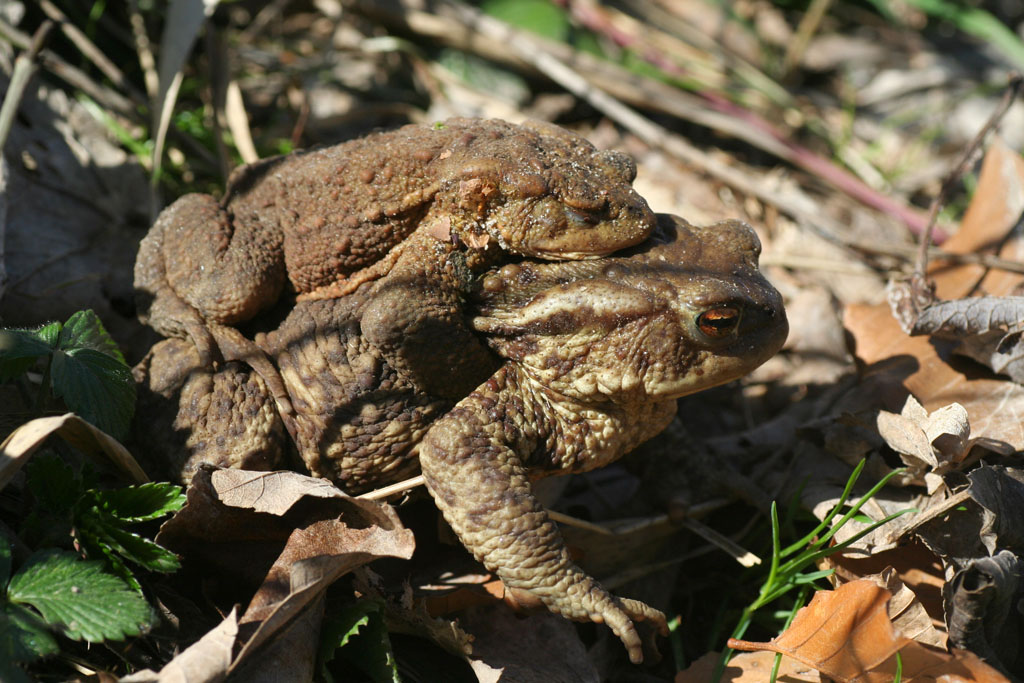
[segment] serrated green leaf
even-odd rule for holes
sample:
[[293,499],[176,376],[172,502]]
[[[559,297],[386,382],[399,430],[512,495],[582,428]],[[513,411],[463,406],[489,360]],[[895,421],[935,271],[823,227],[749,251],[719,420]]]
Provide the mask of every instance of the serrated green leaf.
[[37,508],[44,510],[49,517],[70,511],[82,494],[82,485],[74,470],[57,454],[50,452],[36,455],[26,466],[26,483],[35,500]]
[[119,578],[105,572],[99,562],[79,561],[74,553],[46,551],[33,555],[12,579],[8,588],[8,600],[13,603],[29,605],[39,611],[45,621],[52,626],[60,628],[68,638],[93,642],[121,639],[140,634],[153,623],[153,612],[144,597]]
[[42,326],[33,332],[36,337],[51,348],[55,348],[58,343],[61,331],[63,327],[61,323],[55,321]]
[[[318,657],[321,675],[329,682],[333,679],[326,666],[339,651],[349,661],[365,673],[376,683],[401,683],[396,661],[383,617],[381,603],[370,600],[363,600],[336,612],[331,618],[326,619],[322,627]],[[358,646],[343,648],[353,639],[358,640]]]
[[77,545],[89,560],[103,558],[108,571],[126,582],[135,592],[142,593],[142,589],[140,584],[125,562],[109,544],[101,543],[89,525],[80,525],[73,528],[73,535]]
[[88,536],[90,543],[97,544],[102,552],[113,551],[124,558],[149,570],[167,573],[175,571],[180,567],[180,562],[174,553],[143,537],[120,527],[120,522],[114,518],[105,515],[99,510],[82,513],[77,521],[80,532]]
[[[45,656],[57,653],[60,648],[44,622],[36,615],[22,607],[12,604],[6,604],[0,612],[0,662],[30,662]],[[9,680],[0,673],[0,680]]]
[[40,332],[52,326],[48,326],[39,330],[9,329],[0,330],[0,383],[7,382],[20,376],[29,370],[38,359],[51,353],[53,345],[47,342],[46,338],[40,336]]
[[90,492],[97,506],[111,516],[127,523],[150,521],[177,511],[184,505],[186,498],[181,487],[165,482],[152,482],[141,485],[126,487],[114,490],[94,491]]
[[125,360],[116,343],[105,329],[99,317],[91,310],[75,312],[64,325],[60,332],[58,347],[62,350],[70,352],[82,349],[92,349],[118,360],[125,365]]
[[487,0],[480,5],[481,11],[513,26],[525,29],[556,41],[565,42],[569,34],[570,26],[566,11],[549,0]]
[[135,385],[129,368],[124,362],[92,348],[79,348],[66,351],[58,350],[54,352],[51,370],[53,392],[63,399],[68,408],[115,438],[122,438],[127,432],[134,409],[135,399]]

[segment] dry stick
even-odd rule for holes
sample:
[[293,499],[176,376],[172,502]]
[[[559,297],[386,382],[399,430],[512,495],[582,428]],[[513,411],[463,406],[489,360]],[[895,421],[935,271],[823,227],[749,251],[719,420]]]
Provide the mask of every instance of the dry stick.
[[54,25],[52,21],[46,20],[38,28],[33,36],[28,50],[20,54],[16,59],[9,86],[0,111],[0,153],[3,150],[26,87],[37,67],[35,61],[40,52]]
[[90,61],[112,82],[131,97],[138,104],[144,106],[146,102],[146,97],[136,89],[119,68],[101,52],[93,42],[79,29],[67,20],[67,16],[49,0],[39,0],[40,6],[51,19],[59,23],[62,32],[79,50]]
[[778,105],[784,107],[795,107],[795,100],[789,92],[766,74],[757,66],[719,40],[715,33],[705,32],[669,11],[676,8],[674,0],[669,0],[668,7],[662,7],[660,3],[653,3],[648,0],[621,0],[635,14],[642,17],[648,25],[658,27],[709,53],[715,52],[724,65],[728,68],[743,82],[766,96]]
[[960,161],[942,184],[940,191],[932,203],[929,211],[927,228],[921,237],[920,246],[912,280],[920,286],[924,286],[929,249],[934,225],[940,210],[952,190],[954,183],[959,181],[990,131],[1001,121],[1010,106],[1019,93],[1024,80],[1019,73],[1011,73],[1008,85],[999,104],[986,123],[967,147]]
[[148,97],[151,101],[157,96],[159,85],[159,78],[156,68],[156,64],[144,19],[138,9],[138,0],[129,0],[129,12],[131,29],[140,65],[143,72],[145,85]]
[[783,62],[783,80],[802,59],[811,38],[817,30],[832,1],[833,0],[813,0],[799,23],[796,34],[787,46]]
[[357,498],[372,500],[378,500],[386,498],[392,495],[424,485],[425,481],[423,475],[418,476],[359,495]]
[[[48,70],[75,88],[80,90],[110,110],[114,111],[129,120],[139,120],[133,102],[111,89],[96,83],[80,70],[69,64],[49,50],[40,50],[38,60]],[[18,48],[28,49],[32,38],[0,19],[0,37]]]

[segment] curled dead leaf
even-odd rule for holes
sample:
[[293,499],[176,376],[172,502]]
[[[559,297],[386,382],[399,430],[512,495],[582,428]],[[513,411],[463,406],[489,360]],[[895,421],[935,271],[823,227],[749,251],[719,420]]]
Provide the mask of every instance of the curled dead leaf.
[[49,436],[56,434],[74,447],[93,457],[105,456],[131,480],[137,483],[146,483],[149,479],[130,453],[115,439],[98,428],[83,420],[73,413],[67,413],[63,415],[33,419],[14,430],[0,445],[0,490],[5,486]]
[[767,644],[730,639],[729,646],[738,650],[778,652],[811,666],[827,676],[844,683],[889,683],[894,679],[899,652],[903,681],[946,683],[1010,683],[1007,678],[973,654],[962,651],[947,654],[912,640],[894,628],[886,607],[892,593],[869,580],[862,579],[845,584],[833,591],[818,591],[809,605],[798,612],[789,629]]

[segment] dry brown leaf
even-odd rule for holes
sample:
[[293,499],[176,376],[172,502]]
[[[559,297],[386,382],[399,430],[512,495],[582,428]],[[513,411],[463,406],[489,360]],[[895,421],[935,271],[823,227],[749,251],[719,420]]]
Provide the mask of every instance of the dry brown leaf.
[[[913,643],[900,652],[902,663],[902,680],[908,683],[1011,683],[1006,677],[982,661],[973,653],[961,650],[954,650],[949,654],[938,652],[918,643]],[[878,681],[893,681],[895,674],[895,657],[878,671],[883,677]]]
[[187,490],[187,504],[159,531],[158,542],[183,554],[185,564],[201,563],[210,581],[226,581],[231,591],[256,581],[263,582],[240,621],[243,627],[243,646],[231,665],[231,672],[254,664],[252,659],[271,638],[297,638],[300,643],[290,650],[295,653],[312,638],[300,634],[318,630],[320,618],[315,606],[326,588],[342,575],[379,557],[411,558],[414,542],[412,532],[403,528],[394,510],[384,504],[327,491],[323,481],[290,472],[278,477],[264,473],[199,469]]
[[985,661],[1007,672],[1020,673],[1024,660],[1021,653],[1018,604],[1021,596],[1021,576],[1024,564],[1019,557],[1009,550],[1002,550],[990,557],[977,558],[958,570],[950,580],[944,592],[946,599],[946,620],[949,627],[949,641],[958,647],[969,649],[984,657]]
[[[930,411],[952,403],[959,403],[966,409],[975,436],[1004,442],[1016,450],[1024,449],[1024,388],[1003,380],[976,376],[976,367],[953,366],[939,355],[933,342],[927,338],[906,336],[893,318],[887,304],[875,306],[855,305],[847,308],[843,323],[855,341],[855,354],[867,365],[899,360],[908,362],[891,362],[884,368]],[[942,247],[952,253],[992,252],[1008,237],[1024,209],[1024,160],[998,140],[993,140],[986,154],[976,191],[958,230]],[[957,299],[975,292],[980,283],[980,293],[996,296],[1008,295],[1024,280],[1024,276],[998,271],[985,274],[985,268],[976,264],[934,264],[928,271],[941,299]],[[1003,245],[998,254],[1003,258],[1024,260],[1024,240],[1015,235]]]
[[884,372],[901,382],[907,393],[918,397],[925,409],[932,411],[952,403],[958,403],[965,408],[975,436],[1004,442],[1015,450],[1024,449],[1024,387],[1005,380],[976,376],[976,366],[964,368],[955,367],[939,356],[931,341],[924,337],[909,337],[901,329],[886,305],[872,306],[854,305],[847,308],[844,317],[844,324],[856,341],[855,353],[865,364],[877,366],[866,368],[868,373]]
[[[960,229],[943,244],[943,249],[951,253],[993,252],[1010,234],[1024,210],[1024,159],[997,137],[992,139],[984,158],[976,190],[961,222]],[[957,299],[972,293],[980,280],[980,290],[991,295],[1007,295],[1024,280],[1024,276],[1004,271],[993,271],[986,274],[984,266],[976,264],[956,264],[929,268],[929,274],[936,284],[936,295],[942,299]],[[1024,260],[1024,245],[1018,236],[1005,243],[999,251],[1001,257],[1019,261]]]
[[942,475],[954,469],[963,460],[973,443],[970,439],[970,426],[966,411],[960,404],[955,403],[940,408],[929,414],[911,394],[907,399],[900,414],[880,410],[877,419],[878,432],[889,446],[900,455],[908,470],[902,478],[903,483],[926,484],[928,493],[932,494],[944,485]]
[[798,660],[843,683],[889,683],[894,679],[899,651],[902,667],[902,680],[912,683],[1008,683],[1006,678],[972,654],[961,651],[947,654],[911,640],[894,628],[887,613],[886,604],[892,594],[869,580],[858,580],[841,586],[834,591],[818,591],[808,606],[800,610],[789,629],[769,643],[753,643],[730,639],[729,646],[736,649],[778,652]]
[[901,579],[894,567],[886,567],[882,572],[862,578],[871,581],[890,592],[891,597],[888,604],[887,611],[895,629],[903,635],[912,639],[916,642],[943,649],[946,647],[946,635],[935,628],[929,615],[915,594]]
[[[932,623],[944,627],[944,614],[942,588],[945,583],[943,564],[935,554],[916,538],[912,538],[896,548],[873,554],[867,557],[852,557],[843,553],[836,553],[823,560],[820,569],[835,569],[835,579],[842,583],[848,583],[870,575],[882,575],[888,567],[893,567],[900,581],[912,590],[916,600],[923,605]],[[905,634],[915,638],[911,632]]]
[[744,651],[765,650],[781,653],[815,668],[822,673],[842,681],[872,683],[892,680],[870,673],[912,641],[894,630],[886,609],[891,594],[871,581],[859,580],[841,586],[834,591],[820,591],[815,594],[810,604],[799,611],[789,629],[768,643],[755,643],[733,639],[729,639],[729,647]]
[[375,525],[364,528],[351,528],[344,523],[344,519],[323,519],[293,531],[284,549],[268,573],[262,586],[253,598],[240,622],[244,623],[263,620],[282,603],[299,593],[323,591],[339,577],[357,567],[381,557],[411,558],[414,547],[412,532],[401,528],[395,515],[393,528],[385,528]]
[[350,498],[326,479],[317,479],[289,471],[262,472],[233,469],[222,469],[212,472],[211,481],[220,501],[225,505],[238,508],[247,508],[257,512],[263,512],[279,516],[284,514],[296,503],[304,497],[321,498]]
[[205,683],[223,680],[226,676],[232,660],[232,653],[238,631],[238,620],[235,608],[228,615],[216,628],[212,629],[198,641],[179,654],[161,669],[159,673],[147,670],[137,672],[120,680],[126,683]]
[[91,456],[105,455],[131,480],[137,483],[144,483],[150,481],[142,469],[128,451],[114,438],[72,413],[62,415],[34,419],[16,429],[0,445],[0,490],[6,485],[50,435],[57,434],[72,446]]
[[1024,383],[1024,345],[1021,324],[1024,319],[1024,296],[981,296],[933,303],[925,307],[913,322],[909,333],[916,335],[928,335],[934,338],[951,341],[954,345],[954,352],[972,359],[990,368],[995,373],[1005,375],[1018,383]]

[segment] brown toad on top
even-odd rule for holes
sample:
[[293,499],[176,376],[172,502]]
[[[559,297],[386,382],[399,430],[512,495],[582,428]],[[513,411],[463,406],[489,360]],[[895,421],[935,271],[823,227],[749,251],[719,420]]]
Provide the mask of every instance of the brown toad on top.
[[[404,342],[410,332],[397,321],[448,332],[465,350],[451,360],[454,375],[464,376],[487,355],[463,322],[462,293],[443,285],[466,280],[461,276],[443,277],[437,272],[454,250],[461,254],[460,266],[477,273],[509,254],[556,260],[594,258],[643,242],[655,223],[646,202],[630,188],[636,165],[623,153],[597,150],[581,136],[540,121],[518,125],[496,120],[452,119],[437,125],[412,125],[330,147],[266,160],[239,170],[232,177],[223,201],[201,194],[185,195],[163,212],[141,245],[134,274],[141,319],[166,336],[191,337],[206,365],[220,352],[226,360],[245,359],[256,366],[280,399],[282,391],[271,368],[255,359],[256,350],[229,325],[244,322],[275,303],[288,282],[302,300],[339,297],[402,266],[409,286],[376,301],[377,313],[367,313],[367,334],[380,346],[388,346],[401,371],[422,384],[431,371],[421,351]],[[465,395],[465,386],[431,386],[452,396]]]
[[[201,461],[247,466],[285,448],[289,431],[295,449],[314,474],[331,478],[353,492],[406,477],[420,468],[435,501],[465,546],[503,581],[515,598],[538,601],[567,618],[607,623],[625,644],[634,663],[643,658],[634,620],[650,620],[665,632],[665,615],[641,602],[614,597],[573,563],[557,529],[531,492],[531,478],[584,471],[609,463],[664,429],[675,413],[677,397],[737,378],[761,364],[781,347],[788,329],[779,293],[757,272],[758,241],[751,228],[733,221],[699,229],[676,217],[660,216],[658,236],[620,256],[588,261],[509,264],[477,279],[468,304],[472,328],[497,355],[500,363],[465,367],[461,382],[479,385],[458,401],[429,392],[395,369],[390,351],[379,348],[362,330],[366,314],[391,287],[405,292],[409,283],[391,279],[407,270],[401,264],[390,274],[337,299],[299,302],[279,328],[260,341],[279,371],[294,413],[278,414],[261,377],[235,362],[214,373],[201,365],[196,349],[182,339],[163,341],[140,368],[153,392],[171,397],[183,381],[175,426],[187,441],[186,471]],[[418,339],[442,357],[449,352],[449,341],[443,337]]]

